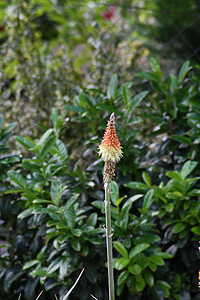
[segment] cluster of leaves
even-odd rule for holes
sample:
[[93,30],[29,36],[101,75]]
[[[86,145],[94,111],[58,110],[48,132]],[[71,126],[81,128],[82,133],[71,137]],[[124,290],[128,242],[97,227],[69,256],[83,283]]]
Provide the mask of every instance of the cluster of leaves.
[[[113,235],[117,294],[119,299],[153,299],[188,299],[197,297],[198,254],[198,238],[200,234],[199,213],[199,132],[200,124],[198,99],[200,78],[198,68],[192,71],[189,61],[185,62],[177,75],[164,76],[156,59],[151,59],[152,72],[139,73],[138,78],[142,79],[145,90],[133,96],[133,81],[119,86],[116,73],[111,78],[106,92],[96,89],[81,90],[73,100],[73,104],[68,104],[63,107],[65,113],[59,114],[57,109],[53,109],[51,115],[53,128],[43,127],[45,131],[41,138],[35,141],[29,137],[16,136],[16,140],[29,151],[29,158],[23,158],[21,163],[15,157],[13,166],[6,165],[13,188],[6,187],[2,197],[8,197],[9,203],[17,207],[18,220],[15,219],[17,241],[12,247],[11,255],[2,259],[2,290],[5,294],[12,290],[19,293],[24,290],[25,299],[33,299],[33,295],[37,295],[40,283],[47,291],[58,294],[62,297],[75,281],[81,269],[85,268],[83,277],[72,295],[73,299],[88,299],[90,293],[101,299],[107,298],[106,257],[104,231],[104,195],[102,187],[102,161],[96,158],[97,145],[101,140],[108,116],[112,112],[121,118],[116,120],[117,133],[124,150],[125,157],[119,165],[116,176],[118,184],[112,182],[111,190]],[[15,277],[11,268],[13,256],[18,261]],[[15,278],[10,282],[9,288],[5,291],[5,282],[9,284],[9,277]],[[25,290],[31,291],[29,296]]]
[[[80,87],[87,87],[88,85],[99,88],[105,92],[105,86],[109,80],[112,73],[116,72],[120,78],[130,77],[136,69],[135,64],[138,57],[143,56],[141,42],[138,42],[139,36],[137,33],[137,41],[132,36],[127,40],[130,30],[127,9],[127,4],[114,8],[114,20],[105,20],[102,14],[109,10],[109,1],[102,5],[92,2],[88,6],[88,1],[82,1],[79,5],[75,2],[45,0],[15,1],[0,1],[0,43],[1,47],[0,58],[0,87],[3,103],[1,110],[10,121],[17,120],[19,124],[17,129],[21,134],[33,136],[34,127],[34,137],[38,137],[38,130],[35,124],[40,123],[46,126],[51,126],[47,119],[53,106],[60,108],[75,96]],[[129,52],[130,59],[126,59]],[[126,72],[130,67],[130,71]]]
[[[72,284],[74,277],[79,273],[81,268],[85,267],[85,275],[84,292],[82,287],[72,297],[87,299],[92,290],[100,298],[106,297],[106,291],[103,287],[106,281],[105,270],[105,243],[100,236],[104,233],[103,225],[106,219],[93,211],[91,206],[80,206],[81,202],[75,188],[70,187],[73,183],[66,163],[68,156],[65,146],[59,138],[60,127],[64,121],[65,115],[58,116],[58,112],[55,108],[51,115],[54,127],[45,132],[39,141],[35,142],[29,138],[25,138],[21,136],[16,137],[17,141],[34,154],[32,158],[23,160],[19,170],[12,170],[7,172],[14,187],[6,190],[6,194],[21,194],[18,203],[23,210],[18,216],[18,220],[28,219],[28,230],[38,229],[32,237],[30,250],[34,251],[35,259],[29,260],[25,263],[22,270],[17,272],[19,278],[24,271],[31,268],[30,274],[33,278],[32,282],[27,285],[32,292],[24,295],[28,299],[32,299],[40,277],[40,284],[44,284],[46,291],[59,285],[61,297]],[[157,269],[156,265],[160,265],[160,260],[171,258],[171,254],[163,253],[155,243],[161,239],[155,234],[156,230],[149,224],[150,216],[146,217],[141,216],[137,217],[130,213],[133,202],[142,197],[141,193],[124,201],[124,197],[120,198],[117,184],[112,181],[112,201],[115,206],[112,210],[112,217],[115,221],[114,225],[115,239],[115,247],[119,253],[125,255],[125,259],[117,259],[115,265],[118,271],[127,266],[129,271],[121,273],[118,279],[118,295],[122,293],[126,279],[130,274],[128,285],[132,294],[142,291],[147,283],[151,288],[154,284],[153,275],[147,267],[146,256],[152,262],[149,266],[153,272]],[[101,199],[93,202],[93,207],[100,209],[104,214],[104,203]],[[128,251],[123,247],[124,243],[131,253],[128,260]],[[104,284],[98,287],[94,284],[100,281]],[[22,236],[23,248],[27,241]],[[39,244],[41,249],[32,249]],[[102,262],[95,266],[95,261]],[[140,254],[140,261],[137,259]],[[123,200],[124,204],[120,206]]]

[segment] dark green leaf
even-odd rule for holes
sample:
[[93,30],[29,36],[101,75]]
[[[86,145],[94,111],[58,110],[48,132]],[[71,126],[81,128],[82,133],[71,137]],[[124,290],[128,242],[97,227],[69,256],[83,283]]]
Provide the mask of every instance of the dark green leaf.
[[192,228],[191,231],[195,234],[199,236],[200,236],[200,226],[196,226]]
[[136,281],[136,289],[138,292],[142,291],[145,287],[146,284],[141,274],[140,274],[135,277]]
[[140,198],[144,196],[142,194],[138,194],[138,195],[133,196],[127,200],[124,204],[122,208],[122,211],[128,207],[129,205],[131,208],[132,203],[133,203],[139,199]]
[[125,270],[127,271],[123,271],[122,274],[121,272],[117,279],[117,285],[120,285],[124,283],[124,281],[125,283],[129,275],[129,271]]
[[111,184],[111,199],[112,203],[116,206],[116,203],[119,198],[119,189],[117,183],[114,181],[112,181]]
[[170,171],[165,174],[170,178],[174,179],[174,180],[182,182],[182,178],[178,172],[176,171]]
[[17,171],[10,171],[9,170],[8,175],[13,182],[14,182],[20,186],[24,188],[26,188],[27,184],[25,179],[24,178],[21,174],[16,172]]
[[146,269],[144,272],[144,278],[147,284],[151,287],[154,285],[154,278],[152,272],[150,270]]
[[44,158],[49,151],[50,153],[51,148],[53,147],[55,143],[57,138],[56,136],[53,136],[51,137],[44,142],[41,147],[40,152],[41,157]]
[[181,173],[181,177],[183,178],[183,180],[194,170],[198,163],[194,161],[188,161],[183,165],[180,175]]
[[162,266],[163,264],[164,266],[164,260],[162,259],[163,258],[157,255],[152,255],[150,258],[150,259],[154,264]]
[[191,145],[192,143],[191,139],[189,137],[176,135],[171,135],[170,137],[171,139],[176,141],[187,145]]
[[146,184],[138,182],[127,182],[129,183],[125,183],[124,186],[130,188],[134,190],[139,190],[143,192],[147,192],[149,189]]
[[142,172],[142,176],[144,181],[148,187],[151,187],[151,179],[148,173],[146,172]]
[[128,270],[131,274],[136,275],[140,274],[142,270],[143,269],[139,266],[141,265],[135,264],[134,265],[130,265],[128,268]]
[[160,241],[160,237],[154,234],[143,234],[145,235],[138,236],[137,235],[136,240],[138,243],[141,242],[139,243],[143,242],[152,243]]
[[117,270],[121,270],[127,266],[129,264],[130,260],[126,258],[120,257],[122,258],[117,259],[115,262],[115,267]]
[[97,222],[97,219],[98,217],[96,213],[92,213],[89,217],[87,221],[87,226],[90,226],[95,227]]
[[152,189],[148,191],[144,198],[143,204],[143,208],[149,208],[153,202],[153,198],[154,190]]
[[29,138],[26,138],[21,136],[17,136],[15,137],[18,142],[28,149],[33,148],[35,147],[36,143]]
[[120,254],[126,258],[128,258],[128,253],[126,249],[122,243],[118,241],[114,241],[113,243],[114,247]]
[[40,263],[39,260],[35,259],[34,260],[28,261],[28,262],[24,264],[23,269],[24,270],[25,270],[33,266],[35,266],[35,265]]
[[134,110],[146,96],[148,93],[148,91],[144,91],[135,96],[133,100],[131,101],[130,106],[127,111],[126,123],[128,123]]
[[150,247],[150,244],[148,243],[140,243],[138,244],[132,248],[131,252],[130,250],[129,258],[132,258],[143,251],[149,247]]
[[76,251],[80,252],[81,250],[81,245],[78,239],[77,239],[75,240],[74,240],[71,242],[72,248]]
[[187,226],[187,224],[182,222],[183,223],[178,223],[173,227],[173,231],[174,233],[178,233],[184,230]]
[[178,81],[180,85],[183,81],[186,75],[190,70],[191,69],[190,64],[191,63],[187,60],[182,66],[178,76]]
[[122,95],[126,105],[128,105],[130,102],[132,98],[131,92],[129,88],[125,85],[123,85],[122,88]]

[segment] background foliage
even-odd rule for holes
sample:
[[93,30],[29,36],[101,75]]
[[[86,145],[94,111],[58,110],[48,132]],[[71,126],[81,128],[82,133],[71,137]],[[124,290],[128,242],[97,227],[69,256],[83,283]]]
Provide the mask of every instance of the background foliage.
[[[23,299],[35,299],[44,288],[41,299],[55,299],[55,294],[62,299],[84,267],[84,272],[70,299],[89,299],[91,293],[99,299],[107,299],[106,255],[104,229],[104,192],[102,184],[103,161],[97,157],[97,147],[101,140],[110,114],[115,113],[117,131],[125,156],[117,167],[116,182],[112,182],[112,222],[114,233],[114,259],[117,299],[198,299],[198,264],[199,260],[198,241],[200,233],[199,214],[200,197],[199,174],[200,151],[199,146],[200,116],[199,109],[200,79],[197,50],[194,62],[187,60],[178,69],[178,56],[191,56],[191,47],[179,40],[164,51],[159,51],[161,45],[176,33],[174,22],[186,34],[193,49],[198,38],[198,22],[190,26],[192,14],[197,12],[195,0],[186,19],[180,12],[174,15],[174,3],[156,1],[152,3],[128,1],[113,5],[109,2],[99,3],[90,2],[33,0],[29,1],[0,1],[0,41],[1,53],[0,65],[1,113],[6,117],[0,117],[0,207],[1,211],[0,232],[1,255],[0,262],[0,298],[5,299],[17,298],[21,292]],[[187,3],[183,3],[182,11],[187,10]],[[168,19],[160,17],[168,11]]]

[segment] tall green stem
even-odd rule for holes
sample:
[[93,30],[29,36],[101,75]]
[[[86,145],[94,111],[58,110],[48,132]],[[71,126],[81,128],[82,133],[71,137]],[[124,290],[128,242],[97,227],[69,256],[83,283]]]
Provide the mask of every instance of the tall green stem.
[[109,296],[109,300],[115,300],[114,285],[113,263],[112,243],[112,236],[111,221],[110,202],[110,179],[109,181],[105,183],[105,204],[106,224],[106,234],[107,252],[108,272],[108,278]]

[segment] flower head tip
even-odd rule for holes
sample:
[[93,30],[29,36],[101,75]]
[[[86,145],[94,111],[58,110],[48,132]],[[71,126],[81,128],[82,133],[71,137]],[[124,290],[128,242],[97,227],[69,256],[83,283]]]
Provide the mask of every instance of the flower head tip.
[[108,122],[107,127],[105,131],[103,139],[100,145],[99,146],[99,155],[101,155],[105,162],[106,161],[111,161],[114,163],[118,162],[121,158],[123,155],[122,148],[118,139],[116,132],[114,117],[114,113],[112,113]]

